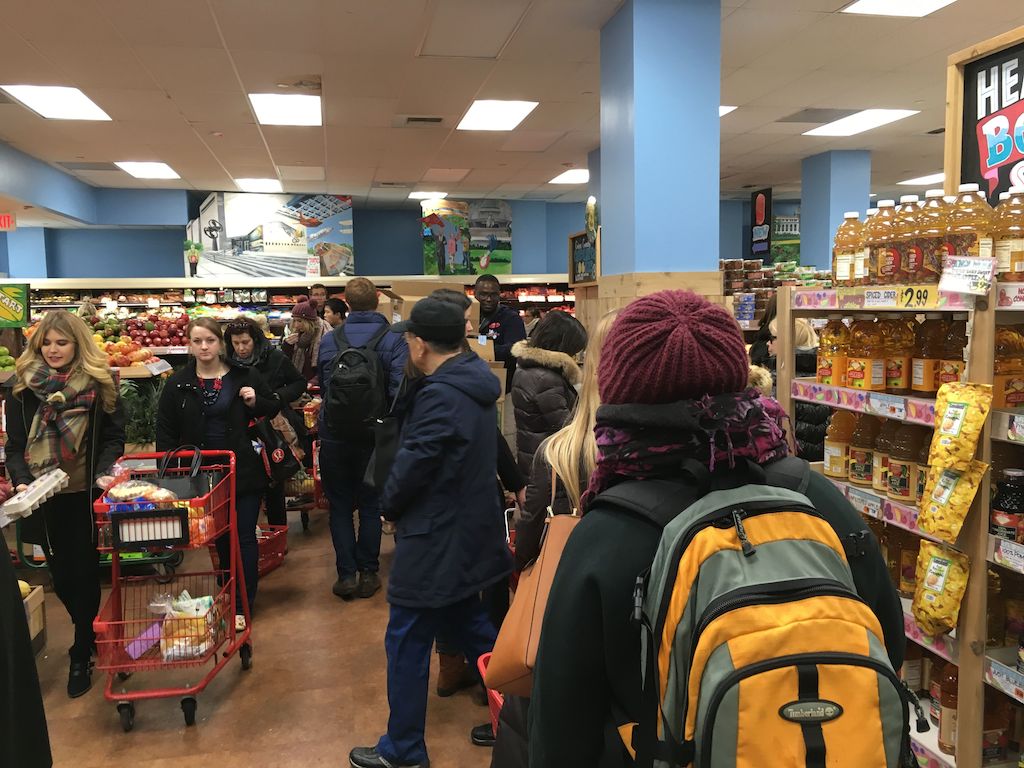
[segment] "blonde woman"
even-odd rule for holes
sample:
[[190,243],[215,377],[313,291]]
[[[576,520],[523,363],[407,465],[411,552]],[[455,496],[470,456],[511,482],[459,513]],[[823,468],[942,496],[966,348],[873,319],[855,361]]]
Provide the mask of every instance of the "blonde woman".
[[93,623],[100,605],[100,576],[92,502],[99,492],[96,484],[124,452],[124,416],[118,392],[105,356],[98,350],[84,321],[68,311],[49,311],[41,321],[22,355],[18,358],[13,396],[7,399],[7,469],[19,492],[36,478],[58,467],[70,475],[69,485],[21,524],[24,539],[42,546],[56,592],[74,624],[74,642],[71,647],[67,694],[74,699],[91,688],[91,656],[94,644]]
[[557,514],[567,514],[581,509],[580,498],[596,463],[597,449],[593,431],[599,400],[597,386],[597,372],[602,344],[618,312],[612,311],[601,318],[587,345],[582,378],[582,384],[573,415],[567,425],[547,439],[535,453],[522,516],[516,525],[516,564],[521,570],[538,555],[548,506],[551,502],[552,467],[558,480],[553,511]]
[[[810,403],[796,402],[794,406],[795,435],[799,457],[811,462],[822,461],[824,457],[824,443],[831,416],[831,410],[828,406]],[[799,318],[794,321],[795,376],[805,378],[814,377],[817,373],[817,354],[819,341],[816,333],[808,320]],[[774,373],[776,366],[776,341],[779,330],[778,321],[773,319],[769,325],[771,336],[768,346],[771,356],[769,363]]]

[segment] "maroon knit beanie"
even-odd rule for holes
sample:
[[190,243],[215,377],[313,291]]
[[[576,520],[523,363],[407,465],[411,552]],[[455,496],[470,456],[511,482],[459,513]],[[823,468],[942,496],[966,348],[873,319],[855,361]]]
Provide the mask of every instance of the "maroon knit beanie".
[[317,302],[305,296],[301,296],[299,301],[294,307],[291,313],[292,318],[299,318],[314,322],[318,319],[317,308]]
[[673,290],[659,292],[639,298],[620,312],[603,344],[598,374],[599,393],[602,404],[660,404],[746,390],[749,361],[743,336],[735,320],[728,311],[689,291]]

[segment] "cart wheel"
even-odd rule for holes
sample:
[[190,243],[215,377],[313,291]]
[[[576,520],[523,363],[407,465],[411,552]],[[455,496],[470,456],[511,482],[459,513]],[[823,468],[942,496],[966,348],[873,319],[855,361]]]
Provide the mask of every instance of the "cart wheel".
[[252,647],[247,642],[239,648],[239,654],[241,661],[242,670],[249,670],[252,666]]
[[181,708],[183,712],[186,726],[193,726],[196,720],[197,700],[193,697],[186,697],[181,700]]
[[310,523],[310,519],[308,511],[303,510],[300,514],[301,522],[303,531],[306,532],[309,530]]
[[122,671],[117,673],[118,680],[123,682],[131,678],[132,672]]
[[119,714],[121,725],[124,732],[128,732],[133,729],[135,718],[135,708],[133,703],[129,702],[122,702],[117,705],[117,709]]
[[185,554],[183,550],[176,550],[168,560],[168,564],[176,568],[180,566],[183,563]]
[[155,566],[156,572],[154,579],[158,584],[167,584],[173,581],[175,576],[175,566],[168,562]]

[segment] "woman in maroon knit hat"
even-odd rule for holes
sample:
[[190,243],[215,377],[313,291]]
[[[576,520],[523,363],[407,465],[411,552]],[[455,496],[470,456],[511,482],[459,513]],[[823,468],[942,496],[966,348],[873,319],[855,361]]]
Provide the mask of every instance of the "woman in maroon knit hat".
[[[765,465],[787,456],[786,417],[777,402],[747,387],[749,365],[743,335],[733,317],[723,308],[687,291],[664,291],[637,299],[619,314],[602,348],[597,378],[601,402],[596,419],[597,464],[582,502],[586,513],[565,547],[549,597],[535,669],[531,703],[530,768],[616,768],[634,765],[630,752],[632,725],[641,720],[641,640],[639,624],[630,621],[636,578],[651,566],[662,530],[642,517],[602,503],[599,494],[619,483],[638,480],[684,480],[683,468],[697,462],[711,471],[750,470],[751,463]],[[825,477],[812,472],[806,494],[840,536],[860,536],[866,555],[850,562],[859,594],[878,616],[894,668],[901,667],[904,645],[902,610],[877,544],[854,508]]]
[[282,351],[288,357],[307,382],[317,384],[317,364],[321,340],[325,334],[329,334],[333,330],[327,321],[319,317],[317,302],[302,295],[299,302],[293,307],[288,332],[282,342]]

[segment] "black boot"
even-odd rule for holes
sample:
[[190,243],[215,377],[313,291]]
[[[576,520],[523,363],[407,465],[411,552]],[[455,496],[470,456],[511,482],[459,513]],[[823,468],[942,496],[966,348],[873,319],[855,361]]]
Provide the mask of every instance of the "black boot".
[[489,722],[472,728],[471,733],[471,741],[475,746],[489,747],[493,747],[495,742],[495,735],[491,723]]
[[77,698],[85,694],[91,689],[92,683],[91,679],[93,663],[90,658],[83,661],[76,661],[73,657],[70,663],[69,677],[67,687],[67,693],[70,698]]

